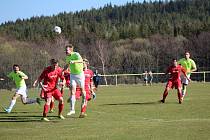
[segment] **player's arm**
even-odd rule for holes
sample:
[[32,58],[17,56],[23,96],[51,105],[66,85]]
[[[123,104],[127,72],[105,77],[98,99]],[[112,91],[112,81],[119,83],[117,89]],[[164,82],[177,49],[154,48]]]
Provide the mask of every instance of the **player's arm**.
[[188,81],[190,81],[192,80],[188,78],[186,73],[186,69],[182,67],[181,66],[181,71],[185,77],[186,77]]
[[64,71],[62,69],[59,73],[59,75],[58,75],[60,79],[60,81],[59,85],[63,88],[63,87],[66,83],[66,81],[64,75]]
[[36,86],[38,82],[38,79],[36,79],[33,84],[33,87],[37,87]]
[[46,70],[44,70],[39,77],[37,81],[38,84],[39,82],[40,87],[45,91],[47,91],[46,87],[42,84],[42,81],[45,77]]
[[197,69],[196,65],[194,61],[192,61],[191,65],[192,63],[192,67],[191,72],[193,72],[197,70]]
[[22,72],[20,71],[18,71],[17,74],[18,74],[20,78],[25,80],[28,79],[28,76]]

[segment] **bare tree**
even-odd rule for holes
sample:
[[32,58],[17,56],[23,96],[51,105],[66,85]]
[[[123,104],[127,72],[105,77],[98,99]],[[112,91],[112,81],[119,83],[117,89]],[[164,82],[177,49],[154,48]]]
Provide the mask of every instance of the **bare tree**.
[[[102,69],[103,75],[106,75],[106,71],[105,67],[109,57],[109,47],[108,42],[104,41],[103,41],[100,39],[96,41],[96,46],[95,48],[96,54],[101,62],[102,66]],[[107,86],[107,81],[106,76],[104,77],[105,83]]]

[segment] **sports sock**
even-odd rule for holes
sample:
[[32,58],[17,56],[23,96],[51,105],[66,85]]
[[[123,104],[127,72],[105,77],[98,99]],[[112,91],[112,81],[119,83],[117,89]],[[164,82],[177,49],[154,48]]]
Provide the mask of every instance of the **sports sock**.
[[10,111],[12,110],[16,102],[16,100],[11,100],[10,104],[8,108]]
[[46,117],[49,109],[49,105],[45,104],[44,106],[43,117]]
[[81,108],[81,112],[85,112],[86,111],[87,103],[86,97],[86,93],[85,91],[82,95],[82,101]]
[[168,92],[166,88],[163,94],[163,100],[165,101],[166,98],[168,94]]
[[75,107],[76,99],[75,95],[73,95],[71,96],[70,107],[71,111],[75,111]]
[[186,93],[186,88],[187,90],[186,84],[184,87],[183,85],[182,94],[183,98],[184,97]]
[[61,115],[61,113],[64,107],[64,104],[59,103],[58,107],[59,109],[59,115]]

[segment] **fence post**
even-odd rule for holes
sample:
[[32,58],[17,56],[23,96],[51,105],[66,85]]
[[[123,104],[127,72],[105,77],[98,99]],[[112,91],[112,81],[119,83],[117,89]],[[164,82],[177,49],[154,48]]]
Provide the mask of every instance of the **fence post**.
[[205,71],[204,73],[204,84],[205,82]]
[[116,82],[115,80],[116,87],[118,83],[117,79],[117,75],[115,75]]

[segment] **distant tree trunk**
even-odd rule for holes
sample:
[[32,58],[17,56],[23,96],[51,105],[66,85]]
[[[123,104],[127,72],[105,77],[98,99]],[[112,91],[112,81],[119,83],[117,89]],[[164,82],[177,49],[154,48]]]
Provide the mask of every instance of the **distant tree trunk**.
[[[102,69],[103,75],[106,75],[105,64],[107,60],[107,55],[108,57],[107,52],[108,54],[108,48],[104,46],[108,44],[104,44],[106,43],[104,41],[103,44],[101,40],[97,40],[99,41],[96,41],[96,53],[101,62],[102,66]],[[106,76],[104,76],[105,83],[107,86],[107,81]]]

